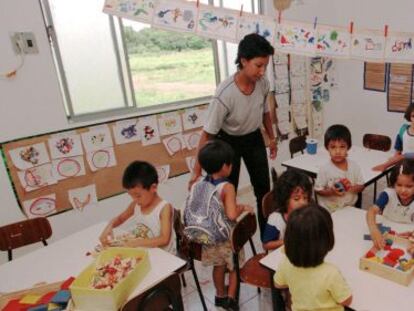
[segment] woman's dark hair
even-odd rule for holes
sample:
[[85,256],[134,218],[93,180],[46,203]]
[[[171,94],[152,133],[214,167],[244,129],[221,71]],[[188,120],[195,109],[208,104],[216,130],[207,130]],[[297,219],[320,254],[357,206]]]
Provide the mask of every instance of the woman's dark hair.
[[198,154],[198,160],[202,168],[210,175],[220,171],[224,164],[228,165],[232,163],[234,156],[234,152],[231,146],[227,143],[223,141],[218,139],[214,139],[206,143],[200,150]]
[[289,169],[284,172],[277,178],[272,171],[272,178],[274,182],[274,196],[275,210],[283,214],[287,212],[288,206],[288,202],[292,194],[296,188],[300,188],[308,195],[309,201],[312,196],[312,184],[308,176],[296,169]]
[[286,254],[290,262],[297,267],[315,267],[322,264],[326,255],[334,247],[334,236],[332,219],[330,213],[322,207],[316,204],[311,204],[307,206],[293,211],[289,216],[284,241]]
[[409,122],[411,122],[411,114],[414,110],[414,103],[412,103],[408,105],[404,114],[404,118]]
[[326,149],[327,149],[330,141],[344,140],[347,144],[349,150],[352,146],[351,134],[349,130],[345,125],[340,124],[336,124],[331,126],[326,130],[324,137],[324,144]]
[[264,57],[269,56],[274,54],[274,49],[270,43],[265,38],[258,34],[252,33],[253,34],[246,35],[240,42],[238,46],[238,53],[235,62],[239,69],[243,68],[241,61],[242,57],[247,60],[250,60],[257,57]]
[[148,162],[140,161],[134,161],[128,165],[128,166],[125,170],[123,175],[122,184],[125,189],[131,189],[140,184],[143,188],[148,190],[153,184],[158,184],[158,175],[156,170],[154,166]]
[[411,175],[414,181],[414,159],[409,158],[411,159],[405,159],[401,161],[396,165],[394,167],[391,172],[390,177],[390,184],[393,188],[394,187],[398,177],[401,174],[407,175]]

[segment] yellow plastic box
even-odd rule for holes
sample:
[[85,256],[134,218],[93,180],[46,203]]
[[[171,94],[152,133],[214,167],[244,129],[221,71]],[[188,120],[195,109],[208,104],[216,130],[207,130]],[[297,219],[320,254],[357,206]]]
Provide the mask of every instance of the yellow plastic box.
[[[140,249],[132,248],[112,247],[101,252],[97,259],[82,272],[75,280],[70,287],[72,297],[76,310],[94,310],[98,311],[111,310],[118,310],[123,304],[138,284],[146,275],[150,269],[150,263],[147,251]],[[141,259],[130,273],[111,290],[105,289],[93,289],[90,284],[96,266],[109,261],[117,255],[121,255],[123,258],[128,257],[137,257]]]

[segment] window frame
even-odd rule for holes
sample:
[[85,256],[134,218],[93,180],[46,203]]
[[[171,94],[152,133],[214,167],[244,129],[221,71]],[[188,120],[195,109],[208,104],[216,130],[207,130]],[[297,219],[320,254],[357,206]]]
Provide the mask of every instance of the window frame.
[[[51,50],[51,53],[55,63],[56,73],[60,87],[66,115],[68,121],[73,123],[93,121],[97,119],[108,118],[131,115],[145,115],[153,113],[158,113],[195,106],[208,103],[214,95],[206,96],[171,102],[162,103],[145,107],[138,107],[134,92],[131,70],[127,51],[122,18],[110,15],[108,17],[111,38],[114,46],[114,50],[123,97],[124,102],[124,106],[99,111],[75,114],[72,100],[65,71],[54,23],[49,0],[38,0],[42,13]],[[222,41],[220,45],[216,40],[211,40],[216,86],[221,82],[221,78],[222,72],[226,78],[229,76],[228,55],[226,42]],[[262,0],[255,0],[251,0],[253,11],[258,13],[262,12]],[[219,47],[222,51],[223,60],[220,60],[220,56]],[[209,5],[214,5],[214,0],[208,0]],[[220,0],[220,8],[224,1]]]

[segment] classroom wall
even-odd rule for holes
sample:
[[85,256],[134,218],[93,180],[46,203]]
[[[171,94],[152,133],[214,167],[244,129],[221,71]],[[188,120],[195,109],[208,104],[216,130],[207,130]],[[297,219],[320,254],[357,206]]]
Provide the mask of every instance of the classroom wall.
[[[0,80],[0,142],[57,130],[86,125],[86,123],[71,124],[66,119],[63,103],[38,1],[34,0],[1,0],[0,5],[0,73],[12,69],[18,62],[18,58],[13,54],[8,33],[18,31],[31,31],[35,33],[39,49],[39,54],[27,56],[23,68],[13,80]],[[325,106],[325,124],[342,123],[349,125],[354,136],[354,142],[358,145],[364,132],[377,132],[394,136],[401,123],[402,115],[397,113],[387,113],[386,108],[386,94],[363,90],[363,63],[355,61],[337,61],[339,88],[331,94],[332,101]],[[384,23],[388,23],[392,30],[413,31],[414,21],[411,17],[414,5],[410,0],[387,1],[367,0],[362,1],[352,0],[298,0],[293,3],[305,3],[301,5],[292,4],[291,8],[282,15],[286,18],[312,22],[317,14],[319,23],[327,23],[348,25],[351,18],[357,26],[382,29]],[[71,211],[50,218],[54,232],[53,239],[57,239],[95,223],[108,219],[126,205],[129,200],[126,194],[99,202],[97,207],[81,212]],[[0,225],[23,219],[23,215],[19,210],[2,161],[0,161],[0,195],[1,199],[0,214]],[[176,189],[186,189],[188,174],[172,179],[160,187],[160,193],[177,207],[183,204],[186,192]],[[279,156],[277,162],[271,163],[280,169],[280,161],[287,158],[287,142],[283,142],[279,147]],[[249,182],[245,172],[242,173],[241,187],[247,186]],[[264,1],[267,6],[266,11],[273,15],[272,1]],[[0,256],[1,263],[5,256]]]

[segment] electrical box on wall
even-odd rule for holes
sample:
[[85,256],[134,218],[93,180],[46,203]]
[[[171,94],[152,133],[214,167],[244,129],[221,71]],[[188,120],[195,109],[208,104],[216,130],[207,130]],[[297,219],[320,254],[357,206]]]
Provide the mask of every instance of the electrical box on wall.
[[10,36],[13,48],[15,54],[22,54],[20,53],[29,54],[35,54],[39,53],[37,44],[36,39],[33,32],[15,32],[10,35]]

